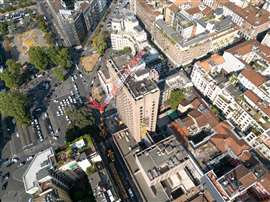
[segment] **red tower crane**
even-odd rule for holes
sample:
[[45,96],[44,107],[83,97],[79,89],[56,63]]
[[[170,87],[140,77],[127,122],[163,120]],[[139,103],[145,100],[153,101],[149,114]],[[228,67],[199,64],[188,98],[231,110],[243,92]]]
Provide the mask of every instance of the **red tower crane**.
[[121,69],[119,73],[119,77],[112,85],[112,90],[111,94],[106,97],[103,103],[100,103],[91,97],[89,97],[89,106],[92,108],[96,109],[102,114],[110,102],[119,92],[123,87],[129,76],[137,70],[135,67],[138,65],[142,58],[145,53],[145,51],[143,50],[139,52]]

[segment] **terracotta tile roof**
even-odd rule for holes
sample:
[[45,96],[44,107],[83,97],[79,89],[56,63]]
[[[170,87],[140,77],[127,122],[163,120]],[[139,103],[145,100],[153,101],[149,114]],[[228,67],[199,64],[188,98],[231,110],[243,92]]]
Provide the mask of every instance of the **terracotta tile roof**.
[[225,61],[223,57],[224,56],[221,56],[217,54],[213,54],[210,58],[209,60],[213,62],[215,62],[213,63],[220,65],[218,64],[223,64]]
[[244,8],[239,7],[233,3],[232,2],[228,2],[223,5],[235,13],[240,16],[246,21],[250,24],[254,26],[258,26],[263,24],[269,22],[269,12],[261,8],[257,8],[253,6],[248,6]]
[[185,127],[186,128],[188,128],[194,125],[195,123],[191,117],[186,117],[186,118],[182,120]]
[[263,187],[266,191],[270,193],[270,182],[269,184],[270,180],[270,173],[267,173],[259,182]]
[[211,71],[213,65],[219,65],[224,63],[225,61],[223,57],[224,56],[217,55],[219,54],[213,54],[210,58],[201,62],[198,62],[199,65],[207,72]]
[[208,61],[201,61],[203,62],[198,62],[199,66],[200,66],[207,72],[211,71],[212,67],[209,65]]
[[201,9],[200,11],[199,7],[192,7],[194,8],[190,8],[186,10],[185,10],[188,14],[193,15],[199,13],[201,13]]
[[223,153],[227,151],[230,148],[235,154],[235,155],[239,156],[245,151],[250,149],[250,147],[246,144],[244,140],[240,140],[233,134],[232,129],[226,122],[222,122],[218,124],[214,129],[216,131],[216,135],[212,136],[210,140],[217,148],[219,150]]
[[235,55],[236,54],[242,56],[243,56],[250,53],[252,50],[252,48],[255,42],[255,40],[250,40],[252,41],[248,41],[241,43],[240,44],[233,47],[227,50],[227,52],[229,52]]
[[270,63],[270,48],[267,46],[263,45],[257,41],[255,40],[249,40],[251,41],[246,41],[227,50],[227,52],[229,52],[235,55],[236,54],[242,56],[244,56],[252,52],[252,49],[255,48],[258,50],[255,52],[263,58]]
[[244,97],[245,96],[251,100],[257,107],[270,117],[270,106],[266,104],[264,104],[262,99],[259,98],[261,97],[258,97],[255,93],[250,90],[246,90],[244,93]]
[[209,16],[213,15],[214,11],[209,7],[207,7],[203,10],[202,11],[203,15],[208,16]]
[[196,109],[197,108],[201,105],[204,105],[206,107],[205,103],[203,103],[201,99],[197,98],[193,100],[191,104],[193,107],[194,108]]
[[175,4],[171,4],[168,8],[169,9],[173,12],[176,13],[180,10]]
[[267,78],[262,75],[254,70],[250,67],[243,69],[241,72],[242,75],[252,83],[256,86],[257,86],[257,87],[261,85],[267,81]]
[[[201,113],[203,112],[198,111],[197,109],[193,109],[189,114],[189,115],[191,118],[191,120],[188,121],[186,127],[190,127],[191,125],[195,124],[194,120],[195,120],[198,127],[202,127],[207,125],[209,124],[213,129],[219,122],[217,118],[214,113],[213,114],[210,110],[206,110],[208,111]],[[192,120],[192,123],[191,121]]]
[[192,7],[196,7],[197,6],[202,2],[198,0],[174,0],[174,3],[177,5],[185,4],[189,3]]
[[241,182],[242,186],[244,186],[246,188],[250,186],[251,185],[256,182],[257,179],[255,175],[248,169],[243,165],[238,166],[235,170],[231,171],[232,172],[234,177],[240,182]]
[[254,93],[250,90],[246,90],[244,93],[244,95],[248,97],[253,103],[254,101],[254,104],[258,103],[261,99]]

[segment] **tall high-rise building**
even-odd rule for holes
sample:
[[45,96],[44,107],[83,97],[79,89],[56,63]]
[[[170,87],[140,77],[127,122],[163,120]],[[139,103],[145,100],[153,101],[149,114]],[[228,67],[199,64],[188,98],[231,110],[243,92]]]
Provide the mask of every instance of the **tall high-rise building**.
[[[116,96],[116,107],[118,111],[119,115],[122,120],[127,126],[134,139],[138,142],[145,137],[147,131],[155,132],[159,103],[160,91],[155,82],[149,79],[149,72],[146,68],[141,68],[135,72],[134,75],[130,76]],[[125,56],[113,58],[109,60],[107,64],[110,75],[113,80],[119,80],[121,76],[121,70],[123,67],[123,58]]]

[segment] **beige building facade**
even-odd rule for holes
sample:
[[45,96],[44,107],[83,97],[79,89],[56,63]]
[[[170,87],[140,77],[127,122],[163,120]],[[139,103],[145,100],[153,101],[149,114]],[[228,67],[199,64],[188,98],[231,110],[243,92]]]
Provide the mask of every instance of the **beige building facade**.
[[[119,92],[116,97],[116,107],[119,115],[124,124],[126,124],[130,132],[136,141],[138,142],[145,137],[147,131],[153,132],[156,130],[156,126],[158,110],[159,103],[160,91],[156,84],[152,80],[145,78],[141,80],[137,80],[131,77],[122,88]],[[107,64],[110,75],[114,81],[115,80],[119,79],[117,72],[117,67],[115,63],[111,60]]]

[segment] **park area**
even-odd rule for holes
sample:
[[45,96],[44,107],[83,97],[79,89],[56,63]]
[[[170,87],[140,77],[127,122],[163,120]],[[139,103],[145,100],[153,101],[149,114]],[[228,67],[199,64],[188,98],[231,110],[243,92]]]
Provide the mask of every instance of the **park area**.
[[16,58],[22,63],[28,62],[29,60],[28,52],[31,47],[37,47],[35,46],[45,47],[49,47],[49,45],[46,40],[44,32],[43,32],[39,29],[36,28],[19,34],[15,35],[14,42],[15,47],[13,51],[12,50],[12,55]]

